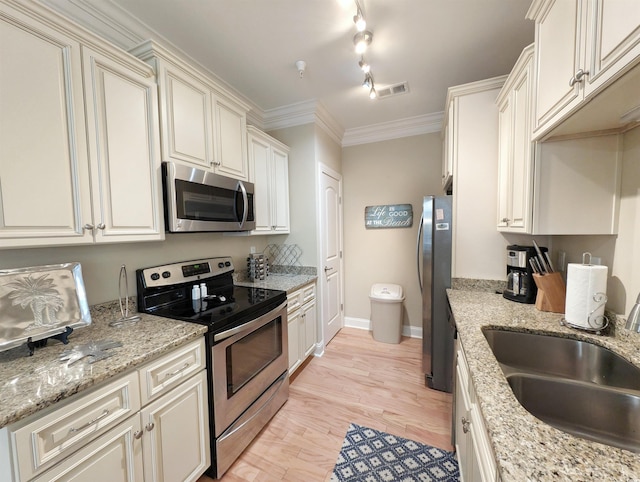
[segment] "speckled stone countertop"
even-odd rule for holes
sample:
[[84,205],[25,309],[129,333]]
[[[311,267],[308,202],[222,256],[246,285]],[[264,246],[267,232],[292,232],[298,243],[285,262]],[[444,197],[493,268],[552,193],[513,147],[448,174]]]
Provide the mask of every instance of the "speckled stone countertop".
[[477,396],[477,402],[485,421],[501,481],[640,481],[640,454],[585,440],[556,429],[534,417],[522,407],[513,394],[501,369],[481,331],[481,327],[498,327],[518,331],[555,334],[569,338],[588,340],[608,348],[640,367],[640,334],[627,331],[619,317],[609,336],[600,336],[560,325],[561,314],[537,311],[534,306],[508,301],[498,294],[477,291],[447,290],[448,296],[468,363],[471,377]]
[[[166,319],[141,313],[141,319],[138,323],[117,327],[110,327],[108,323],[119,315],[118,302],[91,308],[92,323],[88,326],[76,329],[69,337],[69,343],[65,345],[55,340],[49,340],[46,347],[37,348],[33,356],[29,357],[26,344],[0,353],[0,428],[17,421],[74,394],[152,359],[205,333],[207,328],[203,325]],[[69,366],[57,359],[65,349],[100,340],[111,340],[123,343],[122,347],[112,348],[107,351],[115,353],[110,357],[91,364],[83,360]]]

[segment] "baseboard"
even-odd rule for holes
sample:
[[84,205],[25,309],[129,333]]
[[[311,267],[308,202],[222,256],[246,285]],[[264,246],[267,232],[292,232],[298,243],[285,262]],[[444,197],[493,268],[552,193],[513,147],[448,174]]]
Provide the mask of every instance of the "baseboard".
[[[361,329],[369,331],[372,329],[370,327],[371,323],[369,319],[365,319],[352,317],[345,317],[344,325],[345,327]],[[422,327],[416,327],[407,325],[403,325],[402,334],[403,336],[407,336],[413,338],[422,338]]]

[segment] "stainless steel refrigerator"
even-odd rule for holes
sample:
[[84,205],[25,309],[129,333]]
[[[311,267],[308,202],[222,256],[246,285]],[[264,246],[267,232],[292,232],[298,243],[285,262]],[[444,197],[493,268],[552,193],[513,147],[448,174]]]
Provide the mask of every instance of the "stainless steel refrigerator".
[[451,288],[452,230],[452,196],[425,196],[423,203],[423,212],[418,232],[417,245],[418,274],[422,295],[423,347],[423,370],[427,387],[451,393],[453,386],[453,349],[455,334],[455,328],[450,318],[450,311],[445,289]]

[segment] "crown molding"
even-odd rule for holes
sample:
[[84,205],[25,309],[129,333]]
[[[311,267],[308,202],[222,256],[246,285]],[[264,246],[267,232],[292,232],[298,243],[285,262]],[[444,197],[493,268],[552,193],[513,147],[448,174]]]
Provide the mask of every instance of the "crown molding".
[[263,111],[263,126],[266,131],[291,127],[313,123],[322,129],[337,143],[341,145],[344,130],[336,120],[331,115],[324,105],[315,99],[305,101]]
[[343,138],[342,145],[344,147],[375,142],[431,133],[440,132],[442,128],[442,124],[444,116],[444,112],[438,112],[403,119],[356,128],[346,130]]

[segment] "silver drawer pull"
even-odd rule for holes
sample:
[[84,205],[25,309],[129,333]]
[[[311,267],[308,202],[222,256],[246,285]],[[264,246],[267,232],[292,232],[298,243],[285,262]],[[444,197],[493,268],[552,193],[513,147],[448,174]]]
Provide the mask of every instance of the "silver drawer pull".
[[135,439],[139,439],[143,436],[143,432],[141,431],[135,431],[133,435]]
[[155,425],[153,422],[149,422],[145,427],[147,431],[152,431],[154,429]]
[[110,413],[108,409],[104,409],[103,413],[94,419],[89,422],[78,428],[74,428],[74,427],[70,428],[69,431],[71,433],[80,431],[96,423],[102,419],[109,415],[109,413]]
[[468,420],[464,417],[462,417],[462,427],[463,431],[465,434],[469,432],[470,421]]
[[177,375],[188,368],[190,365],[189,361],[188,363],[187,361],[183,366],[175,371],[168,374],[164,377],[163,381],[165,381],[170,378],[176,375]]

